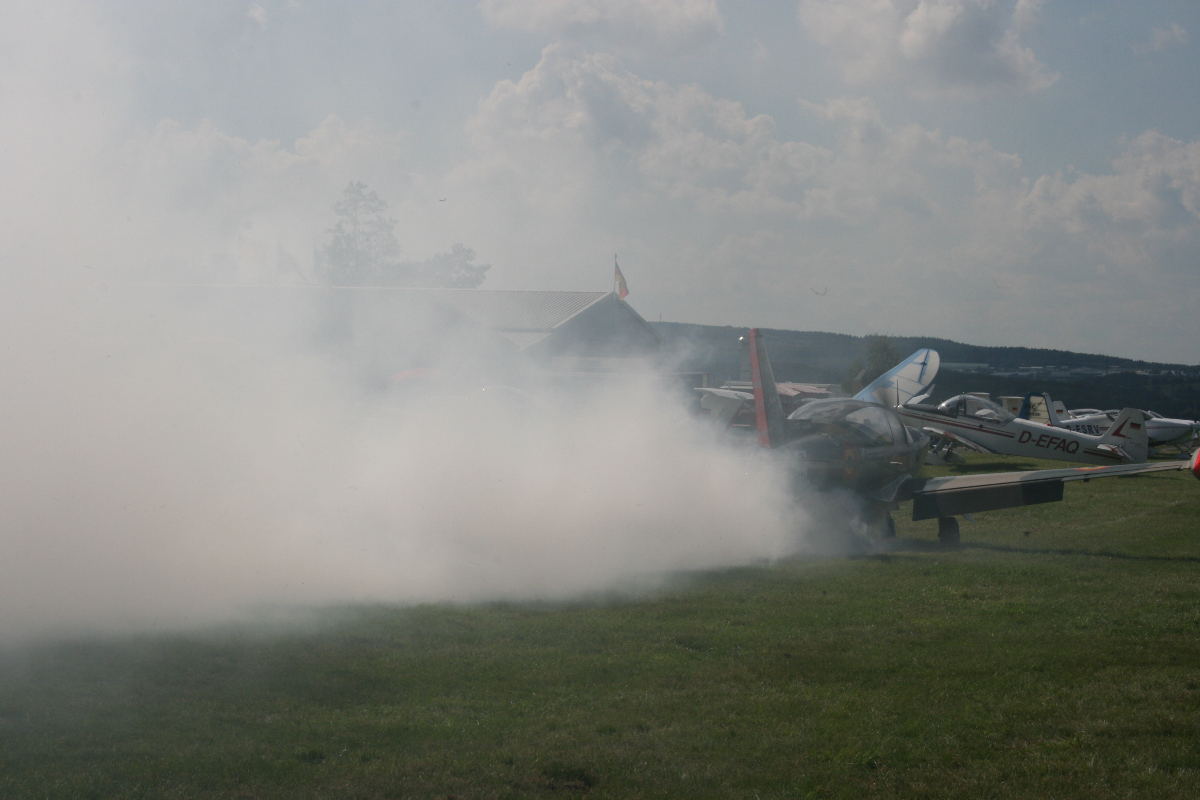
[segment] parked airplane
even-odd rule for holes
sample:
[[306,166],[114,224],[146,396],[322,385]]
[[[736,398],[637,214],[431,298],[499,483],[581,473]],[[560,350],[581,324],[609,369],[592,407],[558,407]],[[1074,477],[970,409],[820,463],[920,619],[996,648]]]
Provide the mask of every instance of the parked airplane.
[[891,513],[904,500],[913,500],[912,520],[939,519],[938,539],[953,543],[960,537],[956,515],[1061,500],[1065,481],[1189,468],[1200,479],[1200,451],[1188,462],[1167,462],[926,478],[919,475],[931,439],[920,430],[905,425],[896,409],[857,398],[811,401],[784,418],[765,343],[756,328],[748,334],[757,439],[759,445],[776,450],[789,460],[795,479],[821,488],[844,487],[863,498],[867,523],[885,536],[895,534]]
[[940,440],[930,453],[931,461],[937,463],[954,462],[954,448],[960,446],[976,451],[1096,464],[1139,464],[1147,460],[1149,442],[1145,428],[1145,418],[1140,410],[1129,408],[1122,410],[1102,434],[1091,435],[1022,419],[984,396],[966,394],[953,397],[936,406],[911,402],[896,408],[907,423]]
[[920,402],[921,398],[930,392],[940,364],[940,355],[933,349],[923,349],[917,351],[891,369],[886,372],[856,394],[855,399],[893,407],[914,401]]
[[1156,447],[1173,445],[1183,448],[1190,445],[1200,434],[1200,421],[1171,418],[1167,418],[1153,411],[1147,410],[1147,425],[1152,447]]
[[[891,406],[927,397],[940,363],[939,353],[930,349],[922,349],[914,353],[855,394],[854,399]],[[751,414],[753,399],[752,381],[743,380],[738,382],[728,382],[720,388],[701,388],[700,408],[722,427],[750,430],[753,426]],[[805,403],[831,394],[832,384],[817,384],[776,383],[775,387],[779,395],[782,409],[789,414]],[[741,337],[743,369],[748,372],[751,367],[750,337]]]
[[[1067,411],[1061,402],[1051,400],[1049,394],[1041,394],[1049,425],[1087,434],[1099,436],[1110,430],[1119,414],[1117,410],[1101,411],[1093,409],[1081,409],[1077,411]],[[1172,445],[1187,446],[1200,430],[1200,422],[1189,420],[1166,418],[1152,411],[1145,411],[1145,427],[1150,448],[1154,448]],[[1027,395],[1023,410],[1034,396]]]

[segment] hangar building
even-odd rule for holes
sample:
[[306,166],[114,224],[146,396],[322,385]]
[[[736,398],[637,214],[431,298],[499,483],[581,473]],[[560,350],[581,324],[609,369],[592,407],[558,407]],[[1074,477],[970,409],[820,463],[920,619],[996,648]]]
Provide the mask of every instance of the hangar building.
[[338,343],[357,359],[367,358],[366,371],[376,374],[436,365],[452,369],[458,364],[471,373],[483,369],[494,378],[510,377],[532,366],[561,374],[600,375],[617,373],[653,365],[663,344],[658,334],[637,312],[611,292],[391,288],[381,289],[331,288],[323,291],[323,327],[330,342]]
[[520,352],[552,368],[578,368],[607,369],[619,368],[621,359],[645,361],[658,355],[662,339],[639,314],[612,292],[556,291],[519,291],[464,289],[427,289],[441,302],[479,323]]

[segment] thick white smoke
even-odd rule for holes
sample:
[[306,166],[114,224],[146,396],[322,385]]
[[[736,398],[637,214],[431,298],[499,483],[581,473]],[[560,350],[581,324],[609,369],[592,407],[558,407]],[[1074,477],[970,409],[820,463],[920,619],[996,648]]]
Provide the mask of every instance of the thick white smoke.
[[79,631],[163,629],[228,620],[260,609],[362,601],[402,602],[555,598],[649,582],[675,571],[750,563],[795,552],[801,523],[781,472],[748,452],[730,448],[688,417],[676,397],[644,379],[567,395],[525,378],[522,391],[485,386],[457,364],[457,377],[429,392],[402,393],[365,382],[350,348],[322,347],[309,306],[260,302],[235,291],[217,302],[188,302],[167,291],[130,287],[14,287],[0,329],[2,375],[0,486],[0,641]]

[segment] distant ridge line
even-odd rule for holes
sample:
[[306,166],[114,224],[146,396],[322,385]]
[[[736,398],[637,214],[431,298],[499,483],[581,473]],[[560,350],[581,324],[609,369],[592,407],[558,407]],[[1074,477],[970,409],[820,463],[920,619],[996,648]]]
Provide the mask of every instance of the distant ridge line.
[[[996,367],[1042,366],[1047,365],[1070,367],[1114,367],[1134,369],[1197,370],[1200,366],[1165,362],[1158,362],[1048,348],[973,345],[935,337],[889,336],[902,356],[921,348],[932,348],[938,351],[944,363],[986,363]],[[779,348],[800,348],[806,350],[819,344],[824,353],[804,353],[815,362],[850,362],[863,355],[866,336],[827,332],[761,328],[771,344],[773,362]],[[650,322],[666,342],[685,340],[699,340],[714,345],[729,337],[733,342],[747,329],[734,326],[720,326],[672,322]],[[824,350],[834,344],[835,351]]]

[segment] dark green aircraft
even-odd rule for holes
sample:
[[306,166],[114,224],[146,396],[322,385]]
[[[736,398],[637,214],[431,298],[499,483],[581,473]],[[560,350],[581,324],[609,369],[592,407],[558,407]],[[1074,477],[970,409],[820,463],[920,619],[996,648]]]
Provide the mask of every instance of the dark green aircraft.
[[752,328],[747,336],[753,392],[754,427],[759,445],[776,451],[785,458],[796,479],[819,489],[848,488],[863,500],[865,521],[880,535],[893,536],[896,528],[890,514],[902,501],[913,500],[913,520],[937,519],[939,540],[950,543],[959,541],[958,515],[1062,500],[1064,482],[1189,468],[1200,479],[1200,449],[1187,461],[1180,461],[924,478],[919,475],[931,439],[922,432],[906,425],[892,408],[858,399],[811,400],[785,417],[761,332]]

